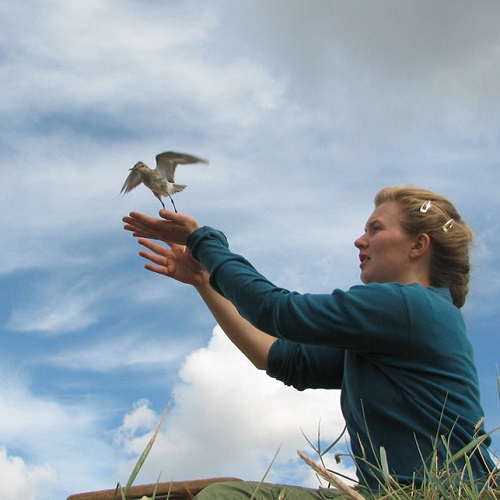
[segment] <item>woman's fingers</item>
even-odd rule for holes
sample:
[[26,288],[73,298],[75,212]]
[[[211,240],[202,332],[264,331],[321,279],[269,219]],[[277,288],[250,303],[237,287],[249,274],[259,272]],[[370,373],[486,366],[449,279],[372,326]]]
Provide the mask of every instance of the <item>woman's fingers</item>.
[[160,255],[166,256],[169,251],[168,249],[160,245],[149,239],[141,237],[138,240],[139,243],[150,250]]

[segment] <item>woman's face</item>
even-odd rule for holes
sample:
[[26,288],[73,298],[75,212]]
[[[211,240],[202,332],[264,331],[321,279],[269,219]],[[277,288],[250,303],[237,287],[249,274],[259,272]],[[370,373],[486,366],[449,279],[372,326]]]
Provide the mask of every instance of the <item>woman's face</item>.
[[353,243],[359,251],[361,275],[361,281],[366,284],[376,282],[380,283],[397,282],[408,284],[414,281],[411,272],[410,250],[414,247],[415,239],[406,234],[400,224],[401,207],[397,202],[387,202],[379,205],[370,216],[365,227],[365,233]]

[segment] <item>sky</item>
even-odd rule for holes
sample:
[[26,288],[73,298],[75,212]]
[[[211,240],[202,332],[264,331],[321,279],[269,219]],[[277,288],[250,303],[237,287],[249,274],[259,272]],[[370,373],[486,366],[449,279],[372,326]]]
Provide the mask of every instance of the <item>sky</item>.
[[[136,483],[177,480],[221,476],[260,480],[279,449],[267,480],[317,487],[319,481],[295,453],[298,448],[315,456],[305,437],[325,447],[343,431],[338,391],[294,391],[255,369],[224,336],[193,289],[144,270],[138,244],[123,228],[121,218],[133,210],[156,216],[161,205],[143,185],[123,197],[119,192],[129,170],[139,159],[153,167],[155,154],[172,149],[209,158],[209,165],[181,166],[175,179],[189,188],[175,196],[177,209],[225,232],[233,248],[276,284],[293,290],[323,293],[359,284],[358,256],[354,244],[373,208],[373,196],[383,186],[409,183],[436,191],[450,198],[475,231],[470,292],[463,311],[475,353],[487,431],[500,425],[500,405],[496,379],[499,356],[500,234],[498,185],[500,180],[500,6],[495,0],[418,0],[238,0],[47,0],[15,2],[0,1],[0,152],[0,201],[2,209],[0,248],[0,498],[59,499],[74,493],[115,487],[117,482],[124,484],[170,398],[174,396],[161,433]],[[352,464],[344,458],[338,466],[330,453],[326,464],[353,476]],[[346,453],[348,443],[343,437],[333,452]],[[500,435],[494,433],[492,450],[500,454]]]

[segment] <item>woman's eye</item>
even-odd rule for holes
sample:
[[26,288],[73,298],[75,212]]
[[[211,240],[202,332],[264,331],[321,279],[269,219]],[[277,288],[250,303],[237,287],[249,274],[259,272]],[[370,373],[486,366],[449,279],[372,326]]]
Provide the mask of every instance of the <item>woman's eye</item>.
[[380,230],[382,230],[382,226],[376,225],[370,225],[364,230],[365,234],[372,234],[379,231]]

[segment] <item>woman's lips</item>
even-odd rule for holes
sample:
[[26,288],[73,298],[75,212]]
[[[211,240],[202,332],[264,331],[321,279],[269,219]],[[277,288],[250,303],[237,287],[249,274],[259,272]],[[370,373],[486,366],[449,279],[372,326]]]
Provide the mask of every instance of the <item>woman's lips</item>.
[[361,269],[369,259],[369,257],[368,256],[364,254],[360,254],[359,256],[360,264]]

